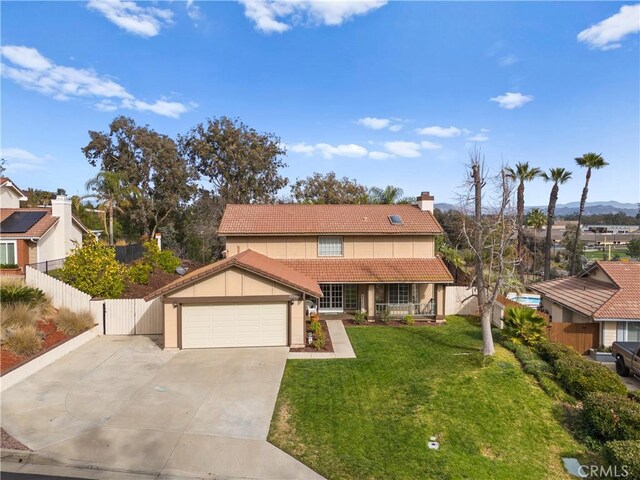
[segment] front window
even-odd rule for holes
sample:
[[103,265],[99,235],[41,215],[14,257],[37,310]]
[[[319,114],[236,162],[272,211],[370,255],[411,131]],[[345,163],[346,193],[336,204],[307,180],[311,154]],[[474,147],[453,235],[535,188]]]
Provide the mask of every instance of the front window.
[[318,256],[326,256],[343,257],[343,238],[338,236],[322,236],[318,238]]
[[409,294],[410,290],[409,288],[409,284],[389,284],[389,304],[409,304]]
[[357,308],[357,286],[354,284],[344,284],[344,308],[349,310],[353,310]]
[[640,342],[640,322],[618,322],[617,331],[617,341],[634,342]]
[[0,264],[9,265],[16,265],[16,254],[15,249],[16,245],[15,242],[2,242],[0,245]]
[[319,305],[320,309],[326,311],[330,310],[339,311],[343,310],[343,284],[320,284],[323,295],[323,297],[319,299]]

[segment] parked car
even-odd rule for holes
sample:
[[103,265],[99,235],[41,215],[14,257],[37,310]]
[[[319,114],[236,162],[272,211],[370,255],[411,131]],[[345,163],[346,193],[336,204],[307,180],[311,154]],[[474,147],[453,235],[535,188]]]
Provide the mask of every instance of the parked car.
[[306,315],[309,316],[312,314],[317,314],[318,312],[317,305],[311,300],[305,300],[305,303]]
[[631,375],[640,376],[640,342],[613,342],[612,347],[612,354],[616,361],[616,370],[619,375],[625,377]]

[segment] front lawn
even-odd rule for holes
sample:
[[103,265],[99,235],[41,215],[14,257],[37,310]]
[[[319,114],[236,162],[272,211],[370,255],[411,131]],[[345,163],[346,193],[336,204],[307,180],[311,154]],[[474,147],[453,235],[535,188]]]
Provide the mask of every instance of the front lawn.
[[[561,456],[578,456],[584,451],[558,422],[554,403],[522,370],[511,353],[498,346],[495,361],[482,368],[480,328],[476,321],[460,317],[449,317],[447,326],[383,328],[348,327],[347,331],[358,358],[351,360],[288,360],[268,440],[329,479],[455,479],[520,480],[572,478],[564,473]],[[427,444],[431,436],[437,436],[441,446],[439,451],[429,450]]]

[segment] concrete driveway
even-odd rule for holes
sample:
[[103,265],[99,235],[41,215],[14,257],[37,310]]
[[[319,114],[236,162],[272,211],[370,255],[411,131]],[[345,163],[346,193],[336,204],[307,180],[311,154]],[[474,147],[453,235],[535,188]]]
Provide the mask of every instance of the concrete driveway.
[[4,393],[2,397],[2,426],[17,439],[43,456],[52,457],[73,465],[112,470],[173,476],[279,479],[322,478],[304,465],[270,444],[266,440],[288,352],[287,347],[191,350],[164,353],[150,338],[141,336],[109,336],[97,338]]

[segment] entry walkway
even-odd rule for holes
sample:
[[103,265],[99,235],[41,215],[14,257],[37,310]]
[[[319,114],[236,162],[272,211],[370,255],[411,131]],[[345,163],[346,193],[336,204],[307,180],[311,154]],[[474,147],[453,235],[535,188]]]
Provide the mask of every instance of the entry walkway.
[[333,347],[334,352],[289,352],[288,359],[335,359],[356,358],[356,356],[349,339],[342,320],[326,320],[327,326]]

